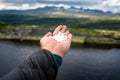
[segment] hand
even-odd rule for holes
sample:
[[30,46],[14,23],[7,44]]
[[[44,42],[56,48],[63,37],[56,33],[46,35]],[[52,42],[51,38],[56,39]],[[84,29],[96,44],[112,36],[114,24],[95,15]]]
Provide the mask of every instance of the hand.
[[[61,26],[59,26],[55,29],[53,33],[49,32],[42,38],[40,42],[42,50],[43,49],[45,49],[50,51],[54,54],[56,54],[62,57],[64,57],[64,56],[68,51],[70,47],[71,43],[72,35],[67,29],[67,27],[65,26],[59,25]],[[66,41],[62,42],[58,42],[52,38],[51,37],[57,34],[59,33],[57,32],[60,32],[65,33],[67,37],[68,37]]]

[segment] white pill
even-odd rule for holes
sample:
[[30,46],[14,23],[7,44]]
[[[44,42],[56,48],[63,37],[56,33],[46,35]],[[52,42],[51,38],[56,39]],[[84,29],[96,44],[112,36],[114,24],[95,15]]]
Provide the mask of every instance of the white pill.
[[50,38],[52,38],[58,42],[62,42],[66,41],[67,37],[68,38],[65,34],[66,33],[59,32],[59,33],[55,35],[52,37]]

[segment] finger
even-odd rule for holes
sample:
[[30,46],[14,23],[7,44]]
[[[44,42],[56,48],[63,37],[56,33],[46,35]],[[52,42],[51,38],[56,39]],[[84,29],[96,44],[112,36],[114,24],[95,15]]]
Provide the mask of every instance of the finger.
[[67,35],[69,35],[69,31],[67,30],[65,33],[65,35],[69,36]]
[[72,35],[73,34],[69,33],[68,38],[69,42],[70,41],[72,40]]
[[63,25],[61,31],[63,34],[66,30],[67,26],[65,25]]
[[49,32],[47,34],[46,33],[44,37],[48,37],[53,35],[51,34],[53,33]]
[[62,25],[60,25],[54,30],[53,35],[59,34],[57,33],[62,29]]

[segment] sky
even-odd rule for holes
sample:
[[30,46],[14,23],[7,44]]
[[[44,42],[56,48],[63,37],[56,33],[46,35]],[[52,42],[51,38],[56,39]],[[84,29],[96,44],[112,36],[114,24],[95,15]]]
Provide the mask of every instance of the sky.
[[24,10],[31,9],[42,8],[46,6],[50,6],[61,7],[67,8],[66,9],[71,7],[72,6],[76,7],[77,8],[82,8],[80,7],[87,9],[87,8],[92,9],[98,9],[104,11],[112,11],[114,13],[120,13],[120,0],[0,0],[0,10],[15,10],[13,9],[18,10]]

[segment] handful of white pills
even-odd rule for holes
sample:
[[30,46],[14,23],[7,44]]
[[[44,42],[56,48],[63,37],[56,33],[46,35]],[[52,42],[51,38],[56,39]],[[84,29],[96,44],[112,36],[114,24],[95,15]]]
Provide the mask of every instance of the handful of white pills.
[[62,42],[66,41],[67,37],[68,38],[65,34],[66,33],[59,32],[59,33],[55,35],[52,37],[50,38],[52,38],[58,42]]

